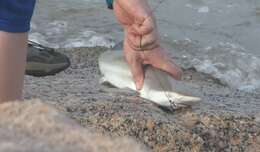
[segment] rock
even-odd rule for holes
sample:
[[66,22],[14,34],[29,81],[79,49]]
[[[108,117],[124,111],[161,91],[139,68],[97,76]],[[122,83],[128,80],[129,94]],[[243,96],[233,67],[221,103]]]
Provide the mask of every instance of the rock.
[[147,121],[147,125],[146,123],[148,130],[152,131],[153,129],[154,131],[154,129],[156,125],[154,121],[150,119]]
[[[42,78],[26,77],[25,82],[25,98],[37,97],[53,105],[58,109],[65,112],[79,124],[84,127],[112,136],[114,142],[118,137],[130,136],[140,143],[145,145],[154,152],[185,152],[232,151],[239,151],[258,150],[260,131],[260,125],[259,116],[255,117],[248,116],[251,114],[259,113],[259,94],[244,94],[238,91],[236,94],[231,90],[208,75],[203,74],[190,69],[184,70],[184,75],[191,77],[185,80],[194,85],[196,91],[200,91],[205,99],[200,106],[170,113],[159,108],[150,102],[137,97],[137,95],[121,89],[105,89],[99,83],[100,73],[99,73],[97,60],[98,56],[105,49],[95,48],[78,48],[67,50],[61,50],[69,56],[72,64],[70,68],[65,71],[55,76],[46,77]],[[132,150],[135,145],[128,149]]]
[[259,113],[255,115],[255,121],[260,123],[260,113]]
[[62,114],[58,112],[47,104],[44,104],[38,100],[33,100],[24,102],[5,103],[0,105],[0,152],[6,152],[10,151],[15,152],[27,152],[31,151],[44,152],[69,152],[73,151],[78,152],[112,152],[116,151],[121,152],[139,152],[144,151],[139,144],[128,138],[116,138],[112,139],[103,135],[91,133],[86,129],[77,124],[72,120],[67,118]]
[[200,122],[199,117],[197,114],[190,112],[186,112],[188,113],[181,114],[180,117],[177,118],[180,120],[180,124],[185,127],[190,129],[196,125],[196,124]]
[[[113,136],[131,136],[156,152],[165,152],[169,151],[173,152],[184,151],[222,151],[234,149],[240,149],[244,151],[249,147],[251,140],[247,137],[254,135],[260,136],[260,129],[258,123],[253,120],[255,119],[248,117],[243,117],[226,114],[210,114],[206,113],[198,115],[192,112],[184,113],[167,114],[155,108],[151,105],[147,104],[141,102],[137,108],[134,103],[132,103],[125,98],[120,98],[112,103],[108,101],[99,101],[87,105],[83,107],[81,104],[80,108],[85,108],[86,113],[69,113],[75,118],[84,126],[94,128],[102,132],[107,133]],[[101,103],[107,106],[103,107],[97,106]],[[95,106],[94,110],[88,108]],[[119,108],[124,105],[125,109]],[[117,113],[115,118],[114,113]]]
[[245,151],[248,152],[259,152],[260,150],[260,136],[259,133],[257,137],[254,137],[252,144],[251,142],[250,144],[246,149]]

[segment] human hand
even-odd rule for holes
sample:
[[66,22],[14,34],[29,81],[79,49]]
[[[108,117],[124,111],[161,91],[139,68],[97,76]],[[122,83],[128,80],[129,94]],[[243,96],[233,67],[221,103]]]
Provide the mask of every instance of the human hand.
[[124,51],[125,57],[130,67],[136,86],[137,90],[141,90],[144,82],[144,71],[143,66],[148,64],[154,67],[164,71],[170,74],[174,78],[178,80],[181,79],[182,72],[181,68],[177,66],[174,62],[169,59],[164,50],[160,45],[159,39],[159,35],[157,29],[156,22],[151,10],[146,0],[129,0],[131,1],[123,0],[117,0],[113,3],[115,15],[120,23],[123,25],[125,32],[124,47]]
[[145,78],[144,69],[144,65],[150,65],[152,66],[168,73],[174,78],[177,80],[180,80],[182,76],[182,72],[181,68],[174,63],[167,55],[165,51],[162,47],[159,46],[150,50],[144,51],[136,51],[132,48],[131,48],[127,39],[125,39],[124,44],[124,53],[126,60],[128,63],[130,67],[132,75],[136,85],[136,89],[141,91],[144,81],[144,76]]

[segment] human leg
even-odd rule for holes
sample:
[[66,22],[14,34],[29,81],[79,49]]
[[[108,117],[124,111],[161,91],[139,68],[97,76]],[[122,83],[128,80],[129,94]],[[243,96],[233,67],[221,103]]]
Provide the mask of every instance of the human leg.
[[26,58],[27,42],[28,32],[30,28],[30,22],[33,10],[35,4],[35,0],[0,0],[0,102],[22,99],[22,93],[25,65]]
[[26,59],[27,41],[27,33],[11,33],[0,31],[0,102],[16,100],[18,100],[22,99],[22,92],[24,75]]

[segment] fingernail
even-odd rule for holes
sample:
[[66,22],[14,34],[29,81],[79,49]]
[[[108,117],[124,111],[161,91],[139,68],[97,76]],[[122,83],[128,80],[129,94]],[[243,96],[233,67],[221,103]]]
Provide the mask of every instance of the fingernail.
[[142,88],[141,82],[136,82],[136,88],[139,92]]
[[136,84],[136,90],[139,91],[140,90],[140,86],[137,82]]

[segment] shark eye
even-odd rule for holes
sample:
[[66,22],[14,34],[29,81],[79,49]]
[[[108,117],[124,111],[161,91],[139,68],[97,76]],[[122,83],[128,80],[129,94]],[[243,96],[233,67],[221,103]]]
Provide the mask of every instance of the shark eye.
[[176,103],[172,100],[170,99],[169,101],[172,106],[176,106]]

